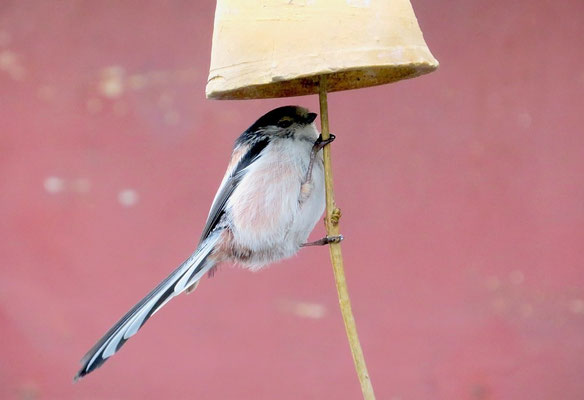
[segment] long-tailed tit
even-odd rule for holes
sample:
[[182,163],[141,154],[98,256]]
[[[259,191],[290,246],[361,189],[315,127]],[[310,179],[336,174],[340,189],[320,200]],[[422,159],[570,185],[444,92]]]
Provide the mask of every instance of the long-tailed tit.
[[305,243],[310,233],[323,213],[325,205],[324,174],[322,156],[319,150],[335,139],[322,140],[313,122],[317,115],[304,108],[295,106],[286,106],[272,110],[260,118],[236,140],[229,165],[213,202],[197,248],[192,255],[121,318],[87,353],[81,361],[82,366],[74,380],[79,379],[99,367],[139,330],[146,321],[172,298],[185,291],[192,291],[206,273],[211,273],[218,264],[225,261],[239,264],[249,269],[256,270],[270,263],[293,256],[302,246],[327,244],[333,241],[341,241],[342,237],[328,237],[312,243]]

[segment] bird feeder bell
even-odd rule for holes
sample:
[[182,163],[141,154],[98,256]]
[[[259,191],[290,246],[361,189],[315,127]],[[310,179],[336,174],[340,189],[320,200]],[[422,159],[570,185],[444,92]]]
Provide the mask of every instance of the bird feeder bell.
[[419,76],[433,71],[439,66],[426,44],[409,0],[217,0],[210,70],[206,91],[209,99],[251,99],[296,96],[319,93],[319,76],[327,75],[327,88],[329,92],[379,85]]

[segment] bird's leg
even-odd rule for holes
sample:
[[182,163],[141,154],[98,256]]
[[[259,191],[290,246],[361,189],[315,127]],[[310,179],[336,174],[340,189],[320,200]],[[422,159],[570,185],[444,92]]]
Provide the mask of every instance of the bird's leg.
[[337,236],[327,236],[319,240],[302,244],[301,247],[314,246],[320,246],[327,245],[331,243],[337,243],[341,242],[344,238],[342,234]]
[[328,144],[333,142],[336,138],[334,134],[330,134],[330,136],[327,140],[323,140],[320,134],[318,138],[314,144],[310,155],[310,159],[306,175],[303,184],[310,182],[312,179],[312,171],[315,159],[319,151],[323,148]]
[[312,176],[312,172],[314,163],[318,153],[323,147],[335,140],[335,136],[331,134],[329,139],[325,140],[322,140],[322,136],[319,135],[319,137],[314,144],[311,151],[309,163],[307,170],[306,175],[304,179],[301,183],[301,189],[300,193],[299,200],[301,206],[307,198],[311,195],[313,189]]

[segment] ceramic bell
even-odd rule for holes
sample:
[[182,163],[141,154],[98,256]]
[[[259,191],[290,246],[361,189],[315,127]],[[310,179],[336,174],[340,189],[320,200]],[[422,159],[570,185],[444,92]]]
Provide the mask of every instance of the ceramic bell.
[[389,83],[429,73],[438,67],[438,63],[427,47],[409,0],[217,0],[210,70],[206,91],[207,98],[216,99],[250,99],[306,95],[318,93],[319,75],[327,74],[327,92],[339,91]]

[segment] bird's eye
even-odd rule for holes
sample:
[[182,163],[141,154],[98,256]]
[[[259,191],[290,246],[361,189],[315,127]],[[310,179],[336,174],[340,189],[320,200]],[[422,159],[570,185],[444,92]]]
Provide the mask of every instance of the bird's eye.
[[290,126],[291,126],[292,122],[294,122],[290,119],[286,118],[285,119],[281,119],[277,124],[278,127],[282,128],[286,128]]

